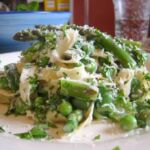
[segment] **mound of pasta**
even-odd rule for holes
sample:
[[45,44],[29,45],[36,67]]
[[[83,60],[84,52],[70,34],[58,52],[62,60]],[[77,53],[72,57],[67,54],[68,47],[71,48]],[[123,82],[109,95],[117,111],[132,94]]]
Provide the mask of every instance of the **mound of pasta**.
[[83,27],[74,25],[53,26],[49,25],[47,26],[41,25],[31,29],[24,30],[15,34],[13,39],[20,41],[29,41],[33,44],[27,49],[22,51],[20,61],[16,63],[6,65],[0,75],[0,87],[1,103],[6,103],[9,105],[7,115],[11,114],[31,116],[35,122],[44,124],[49,123],[58,126],[62,124],[61,136],[74,131],[91,123],[95,119],[109,119],[117,123],[126,131],[148,126],[150,117],[150,74],[146,68],[145,63],[147,59],[146,53],[142,51],[141,44],[142,43],[117,37],[114,38],[94,28],[86,26]]

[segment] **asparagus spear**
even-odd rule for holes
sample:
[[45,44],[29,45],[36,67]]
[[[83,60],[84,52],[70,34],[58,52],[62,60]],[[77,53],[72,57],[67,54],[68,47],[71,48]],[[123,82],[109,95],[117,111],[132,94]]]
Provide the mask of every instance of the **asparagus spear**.
[[126,51],[118,45],[112,37],[105,34],[96,29],[90,28],[85,28],[80,26],[76,26],[75,25],[71,26],[72,28],[77,29],[78,29],[80,34],[86,36],[86,37],[91,39],[95,39],[95,42],[100,44],[100,45],[104,47],[104,49],[105,49],[112,52],[118,59],[121,62],[124,67],[134,67],[136,66],[136,62],[134,60],[127,51]]
[[17,91],[19,88],[19,77],[20,79],[19,74],[17,70],[16,65],[17,64],[12,63],[7,65],[4,67],[4,68],[8,82],[8,84],[9,88],[13,90],[13,91]]
[[80,110],[76,110],[68,116],[68,120],[65,125],[63,129],[65,133],[66,131],[67,133],[70,132],[74,131],[77,127],[79,123],[80,123],[83,118],[83,112]]
[[107,35],[103,33],[98,30],[91,28],[85,29],[82,27],[78,27],[80,34],[81,34],[89,38],[94,39],[95,39],[95,42],[100,44],[100,45],[104,47],[104,49],[112,52],[118,59],[122,64],[125,67],[134,67],[136,66],[136,62],[134,60],[127,51],[126,51],[122,48],[114,41],[112,37]]
[[75,80],[61,79],[60,81],[61,87],[60,91],[62,95],[67,96],[76,97],[74,98],[84,99],[86,101],[95,101],[97,99],[98,93],[98,88],[96,87],[94,87],[89,84],[85,82],[80,82]]
[[14,40],[21,41],[28,41],[37,40],[41,38],[42,36],[41,31],[37,29],[26,29],[28,30],[24,30],[16,33],[13,37]]
[[55,26],[47,25],[49,26],[41,25],[36,25],[34,29],[29,29],[23,30],[19,32],[16,33],[13,37],[14,40],[21,41],[31,41],[38,40],[42,40],[44,39],[46,34],[48,34],[48,32],[55,30],[60,30],[59,27]]
[[[66,29],[71,28],[72,28],[79,31],[80,34],[85,36],[89,39],[95,40],[95,43],[97,43],[101,45],[104,49],[112,52],[118,59],[122,64],[125,67],[134,67],[136,66],[136,62],[134,60],[127,51],[126,51],[118,45],[112,37],[105,34],[96,29],[87,27],[88,28],[74,25],[66,25],[65,27]],[[55,26],[46,26],[42,25],[44,26],[36,26],[36,28],[32,30],[30,30],[30,29],[19,32],[14,35],[14,39],[16,40],[23,41],[27,41],[40,39],[44,38],[45,34],[50,31],[55,30],[63,30],[63,26],[59,27]]]
[[99,41],[103,47],[107,50],[112,51],[113,54],[117,57],[124,67],[131,67],[131,68],[136,66],[136,62],[134,60],[127,51],[126,51],[118,46],[114,40],[110,37],[109,36],[105,36],[105,35],[99,32],[97,32],[97,36],[101,37],[99,40]]
[[74,107],[78,109],[85,110],[87,110],[89,107],[91,103],[87,101],[78,99],[73,99],[72,102]]

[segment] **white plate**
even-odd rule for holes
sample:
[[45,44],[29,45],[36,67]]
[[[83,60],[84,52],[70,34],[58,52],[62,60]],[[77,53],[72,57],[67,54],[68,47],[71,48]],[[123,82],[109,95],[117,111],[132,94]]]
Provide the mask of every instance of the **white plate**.
[[[69,141],[67,140],[47,141],[35,140],[31,140],[31,141],[19,139],[12,135],[15,133],[22,132],[26,131],[31,128],[33,123],[31,120],[27,119],[24,117],[17,117],[11,116],[7,117],[3,115],[6,110],[6,106],[2,105],[0,105],[0,126],[4,126],[7,132],[7,133],[1,133],[0,136],[0,150],[42,150],[40,149],[47,150],[85,150],[112,150],[115,146],[119,146],[121,150],[150,150],[149,145],[150,133],[149,131],[145,132],[145,130],[140,130],[134,131],[135,135],[133,137],[133,132],[128,133],[122,133],[118,126],[109,122],[103,121],[100,123],[94,123],[94,124],[84,128],[85,129],[80,130],[80,132],[76,132],[74,136]],[[21,54],[18,52],[14,53],[1,54],[0,57],[1,62],[0,67],[1,68],[6,64],[10,63],[15,62],[20,58],[17,57]],[[95,142],[92,139],[99,134],[101,135],[101,140]],[[7,134],[10,132],[11,132],[11,134]],[[149,61],[148,64],[150,64]],[[148,68],[150,67],[149,65]]]

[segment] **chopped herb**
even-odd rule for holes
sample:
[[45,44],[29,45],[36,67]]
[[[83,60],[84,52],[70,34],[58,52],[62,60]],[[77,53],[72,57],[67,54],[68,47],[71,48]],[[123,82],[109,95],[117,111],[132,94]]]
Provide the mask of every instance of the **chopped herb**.
[[49,122],[48,121],[48,126],[52,128],[57,128],[57,125],[53,124],[55,123]]
[[64,35],[65,38],[67,35],[66,31],[67,29],[67,25],[63,25],[62,27],[62,31]]
[[100,140],[102,138],[100,137],[102,136],[98,135],[96,136],[95,136],[93,140],[96,141],[96,140]]
[[107,79],[112,79],[112,77],[114,77],[117,72],[116,68],[113,66],[109,66],[105,64],[101,67],[100,67],[98,71],[101,73],[102,73],[103,76],[109,78]]
[[150,81],[150,73],[146,73],[148,74],[145,74],[144,79],[145,77],[145,79]]
[[140,80],[135,77],[133,77],[131,84],[131,89],[130,96],[132,100],[135,99],[139,98],[143,92],[141,89],[142,88],[141,83],[142,82],[138,81]]
[[37,90],[39,81],[38,80],[38,76],[36,74],[32,77],[29,77],[29,82],[31,85],[31,91],[34,92]]
[[67,78],[68,75],[64,72],[63,71],[64,78]]
[[5,66],[4,67],[4,68],[8,82],[9,88],[13,90],[13,91],[17,91],[19,88],[19,82],[20,76],[17,69],[16,64],[12,63],[10,64],[9,64]]
[[9,87],[8,83],[9,85],[7,77],[2,76],[1,78],[0,76],[0,88],[3,89],[9,89]]
[[38,65],[41,67],[46,67],[48,65],[49,61],[49,57],[43,57],[38,61]]
[[36,126],[34,127],[30,130],[27,132],[15,134],[17,136],[23,139],[39,139],[48,137],[48,135],[44,128],[41,126]]
[[43,41],[38,41],[38,42],[31,44],[33,45],[26,50],[21,53],[21,54],[24,58],[26,61],[31,62],[35,61],[35,60],[38,56],[38,54],[39,56],[38,51],[41,50],[44,44]]
[[115,146],[112,150],[121,150],[119,146]]
[[9,105],[8,109],[6,113],[6,115],[9,115],[13,113],[13,114],[18,115],[25,115],[28,108],[28,106],[18,97],[14,97],[16,98],[12,99]]
[[0,133],[6,132],[5,131],[1,126],[0,128]]
[[90,55],[95,49],[94,44],[93,46],[93,42],[87,42],[89,43],[84,43],[81,48],[87,55]]

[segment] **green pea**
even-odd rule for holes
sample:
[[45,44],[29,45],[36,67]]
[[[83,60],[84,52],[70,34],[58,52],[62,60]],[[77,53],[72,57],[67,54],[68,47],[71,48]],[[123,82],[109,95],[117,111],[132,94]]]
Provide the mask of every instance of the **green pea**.
[[65,131],[63,132],[69,133],[73,131],[76,127],[76,125],[74,121],[72,120],[68,120],[67,124],[65,125],[63,129]]
[[105,64],[104,65],[99,67],[98,70],[99,74],[100,73],[105,77],[109,79],[113,79],[111,78],[114,77],[116,75],[117,71],[115,67],[114,66],[110,66]]
[[111,103],[112,102],[114,98],[112,93],[110,92],[106,93],[103,95],[103,103]]
[[95,62],[91,62],[91,63],[85,66],[86,71],[90,72],[91,73],[95,72],[97,68],[97,64]]
[[78,121],[78,120],[77,116],[74,112],[72,113],[68,116],[68,120],[71,120],[75,123],[79,122]]
[[95,48],[94,47],[91,43],[87,43],[85,44],[80,48],[88,55],[89,55],[93,52]]
[[72,112],[72,105],[68,102],[63,100],[63,102],[58,106],[58,110],[62,115],[67,116]]
[[120,119],[120,126],[126,131],[132,130],[133,129],[137,127],[137,121],[135,117],[131,115],[126,115]]
[[0,77],[0,88],[5,89],[9,88],[8,85],[8,81],[6,77]]
[[91,58],[84,58],[86,59],[82,59],[81,61],[85,66],[86,71],[91,73],[96,72],[97,68],[97,64],[95,60]]
[[79,122],[82,120],[83,116],[83,112],[80,110],[75,110],[74,113],[76,115],[78,123]]
[[67,133],[72,132],[76,127],[77,129],[78,123],[78,119],[81,119],[79,118],[78,118],[78,114],[73,112],[74,113],[72,113],[68,116],[68,120],[63,129],[65,133],[66,131]]

